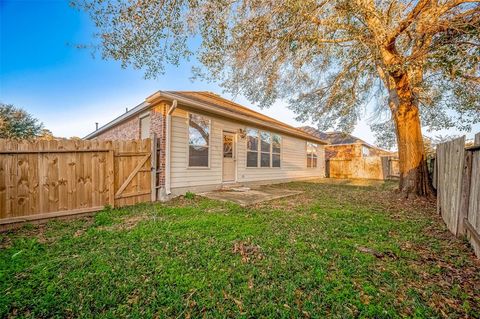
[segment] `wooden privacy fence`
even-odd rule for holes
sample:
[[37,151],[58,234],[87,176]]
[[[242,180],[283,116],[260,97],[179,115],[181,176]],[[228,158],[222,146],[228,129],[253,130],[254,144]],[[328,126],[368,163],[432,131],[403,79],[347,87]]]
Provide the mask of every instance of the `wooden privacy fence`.
[[398,159],[390,156],[371,156],[367,157],[358,157],[345,159],[339,158],[333,158],[326,161],[326,176],[332,178],[345,178],[372,179],[385,180],[395,178],[399,176],[399,172]]
[[22,141],[0,140],[0,225],[96,211],[103,209],[107,205],[114,207],[155,200],[156,189],[155,174],[151,173],[156,166],[156,157],[151,154],[157,154],[156,142],[151,139],[143,140],[115,141],[56,140],[52,141]]
[[434,178],[434,186],[437,190],[437,208],[438,212],[442,217],[450,231],[457,236],[466,235],[472,245],[477,256],[480,257],[480,132],[475,135],[474,146],[469,147],[465,147],[465,136],[451,141],[437,145]]

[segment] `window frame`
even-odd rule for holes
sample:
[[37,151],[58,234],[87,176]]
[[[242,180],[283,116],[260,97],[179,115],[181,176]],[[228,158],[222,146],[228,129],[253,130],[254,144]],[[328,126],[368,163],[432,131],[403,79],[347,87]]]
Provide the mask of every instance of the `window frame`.
[[[318,144],[306,141],[306,167],[309,169],[314,169],[318,168]],[[312,148],[313,151],[310,155],[309,152],[309,144]],[[308,161],[310,157],[310,167]],[[313,160],[315,157],[316,161],[314,162]],[[312,164],[315,163],[315,165]]]
[[[259,164],[258,168],[272,168],[272,134],[268,131],[261,131],[263,130],[259,131],[259,142],[260,140],[259,147],[259,160],[260,160],[258,164]],[[263,151],[262,148],[262,141],[263,143],[262,137],[262,133],[268,134],[269,144],[269,150],[267,151]],[[264,154],[268,154],[269,158],[269,161],[268,166],[262,166],[262,155]]]
[[[150,138],[151,134],[151,124],[152,118],[150,112],[146,112],[141,114],[138,116],[139,123],[138,121],[139,133],[139,139],[141,140],[145,139]],[[148,117],[150,119],[149,128],[149,133],[147,137],[143,138],[142,137],[142,120]]]
[[[248,145],[248,132],[246,135],[245,150],[246,148],[245,155],[245,169],[280,169],[282,166],[282,162],[283,158],[282,154],[283,146],[283,135],[276,133],[272,133],[271,131],[263,130],[257,128],[251,127],[247,127],[245,131],[256,131],[257,135],[256,134],[257,140],[257,151],[249,150]],[[266,133],[269,134],[269,152],[262,151],[261,145],[262,141],[261,136],[262,133]],[[257,166],[248,166],[248,152],[253,153],[257,152]],[[274,135],[278,136],[280,140],[280,152],[273,152],[273,137]],[[261,157],[263,153],[265,154],[269,153],[269,166],[261,166]],[[273,166],[273,155],[280,155],[280,166]]]
[[[247,127],[246,130],[246,139],[245,145],[246,149],[245,156],[245,167],[248,168],[259,168],[260,160],[259,149],[261,141],[260,140],[260,130],[255,128]],[[257,151],[249,150],[248,146],[249,136],[248,132],[249,130],[254,131],[256,131],[257,143]],[[251,153],[257,153],[257,157],[256,166],[248,166],[248,155],[249,151]]]
[[362,144],[361,150],[362,156],[362,158],[369,157],[370,155],[370,148],[369,148],[365,145]]
[[[187,141],[186,146],[187,154],[186,161],[186,165],[187,169],[199,170],[206,169],[211,169],[211,144],[212,136],[211,138],[212,126],[212,118],[208,116],[198,113],[191,112],[187,112],[186,123],[186,137]],[[190,144],[190,115],[194,115],[204,117],[202,118],[208,119],[208,127],[209,133],[207,146],[195,144]],[[207,161],[207,166],[190,166],[190,145],[197,146],[207,147],[208,152],[207,153],[208,158]]]
[[[282,155],[283,143],[282,145],[283,140],[282,136],[280,134],[272,133],[271,134],[271,167],[273,168],[277,168],[277,169],[282,167]],[[280,140],[279,141],[280,152],[274,152],[273,149],[273,137],[274,135],[278,136]],[[273,166],[273,155],[279,155],[280,159],[280,165],[278,166]]]

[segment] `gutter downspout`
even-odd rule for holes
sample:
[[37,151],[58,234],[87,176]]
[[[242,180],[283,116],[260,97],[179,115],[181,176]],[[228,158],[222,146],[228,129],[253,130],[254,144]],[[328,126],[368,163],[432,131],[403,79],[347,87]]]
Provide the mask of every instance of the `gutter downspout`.
[[171,149],[171,115],[177,107],[177,100],[173,100],[173,102],[167,113],[166,118],[166,139],[165,162],[165,187],[166,195],[170,195],[171,193],[170,185],[170,181]]

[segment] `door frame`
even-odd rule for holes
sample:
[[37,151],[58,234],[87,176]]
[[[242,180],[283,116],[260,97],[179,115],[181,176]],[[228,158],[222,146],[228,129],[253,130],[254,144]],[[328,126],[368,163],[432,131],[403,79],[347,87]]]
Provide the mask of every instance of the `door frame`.
[[[222,137],[221,142],[222,140],[221,155],[222,160],[221,162],[222,180],[222,184],[229,184],[236,183],[237,181],[237,166],[238,168],[237,161],[237,136],[236,132],[226,130],[222,130]],[[232,135],[233,139],[233,146],[232,144],[233,149],[232,151],[234,166],[234,179],[229,181],[224,181],[224,169],[224,159],[223,155],[224,149],[223,147],[224,139],[225,134]]]

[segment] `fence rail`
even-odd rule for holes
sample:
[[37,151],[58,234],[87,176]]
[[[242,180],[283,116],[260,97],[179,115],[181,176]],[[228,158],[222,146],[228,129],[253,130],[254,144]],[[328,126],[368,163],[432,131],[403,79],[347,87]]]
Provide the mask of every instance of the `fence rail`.
[[450,231],[457,236],[466,235],[472,245],[477,256],[480,257],[480,132],[475,135],[474,146],[465,148],[465,136],[442,144],[437,145],[434,178],[434,185],[437,190],[437,208],[438,212],[442,217]]
[[152,170],[154,162],[151,155],[155,148],[150,138],[143,140],[117,141],[96,141],[70,140],[48,141],[24,141],[0,140],[0,226],[19,222],[92,212],[101,209],[106,205],[114,206],[123,206],[156,199],[152,191]]

